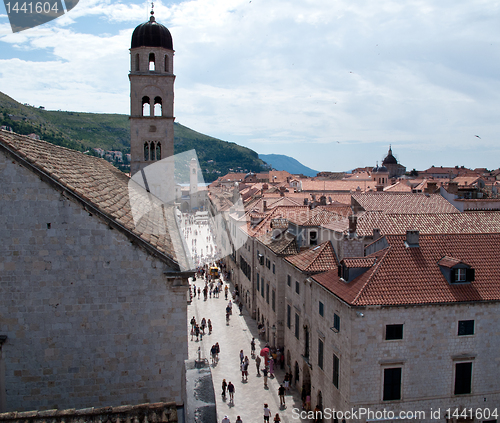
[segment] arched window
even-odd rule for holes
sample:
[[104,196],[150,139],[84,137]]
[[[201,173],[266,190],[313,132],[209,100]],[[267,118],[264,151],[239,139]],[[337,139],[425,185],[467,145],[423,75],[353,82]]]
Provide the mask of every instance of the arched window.
[[164,70],[165,72],[169,72],[169,70],[168,55],[165,55],[164,60]]
[[162,116],[162,99],[159,97],[155,97],[154,102],[154,116]]
[[145,96],[142,99],[142,116],[149,116],[151,115],[150,106],[150,101],[149,97]]
[[149,56],[149,71],[155,71],[155,55],[154,53],[150,53]]
[[146,142],[144,144],[144,161],[149,161],[149,144],[150,143]]
[[140,58],[139,54],[136,54],[135,61],[135,70],[138,71],[140,70]]
[[159,142],[157,143],[156,144],[156,159],[154,160],[161,160],[161,143]]

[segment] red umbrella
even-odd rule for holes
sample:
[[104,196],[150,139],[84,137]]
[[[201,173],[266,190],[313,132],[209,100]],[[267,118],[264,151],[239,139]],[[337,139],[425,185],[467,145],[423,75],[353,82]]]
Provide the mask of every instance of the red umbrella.
[[260,352],[260,356],[265,357],[267,357],[269,355],[270,351],[268,347],[264,347]]

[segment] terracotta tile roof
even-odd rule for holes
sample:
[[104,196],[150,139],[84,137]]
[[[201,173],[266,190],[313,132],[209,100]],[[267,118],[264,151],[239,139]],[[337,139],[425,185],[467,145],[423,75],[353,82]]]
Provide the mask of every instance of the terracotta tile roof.
[[311,216],[307,219],[302,221],[300,220],[293,222],[303,226],[322,226],[329,223],[334,222],[341,220],[343,216],[333,211],[329,211],[322,208],[316,208],[309,211]]
[[330,241],[327,241],[319,245],[294,256],[287,257],[286,260],[303,272],[312,273],[324,272],[329,270],[338,268],[338,262],[332,245]]
[[[382,235],[391,234],[405,234],[407,230],[413,229],[419,230],[421,234],[485,233],[500,233],[500,212],[496,211],[473,211],[462,213],[426,214],[385,214],[381,212],[363,212],[358,215],[356,233],[360,236],[372,236],[374,227],[380,229]],[[347,219],[344,224],[344,232],[348,229]]]
[[269,171],[268,178],[269,176],[269,181],[272,182],[280,183],[285,181],[292,176],[289,172],[285,171],[281,171],[271,170],[273,171]]
[[303,202],[297,201],[296,199],[290,198],[286,196],[282,197],[275,194],[274,193],[272,197],[264,196],[264,198],[260,198],[253,202],[251,206],[254,209],[258,209],[262,211],[263,209],[263,201],[266,201],[266,206],[268,209],[280,206],[288,206],[292,207],[299,206],[303,206]]
[[316,207],[316,209],[329,211],[339,215],[344,216],[346,217],[351,215],[352,213],[352,209],[349,201],[349,204],[336,203],[334,204],[324,205],[320,205]]
[[277,219],[272,219],[271,224],[271,228],[276,229],[288,229],[289,223],[285,218],[275,218]]
[[[182,242],[178,233],[170,235],[167,229],[159,232],[154,227],[156,222],[162,221],[164,228],[176,226],[173,208],[156,208],[143,216],[139,223],[135,226],[130,203],[140,203],[144,193],[142,189],[134,190],[129,190],[129,177],[103,159],[89,156],[73,150],[5,131],[0,131],[0,147],[8,151],[19,161],[25,163],[28,168],[45,176],[54,186],[71,192],[78,200],[99,212],[119,229],[128,235],[138,238],[152,247],[172,266],[177,267],[176,261],[184,259],[176,257],[175,251],[182,251]],[[163,216],[157,215],[164,212]]]
[[357,172],[354,172],[350,174],[346,174],[343,179],[344,180],[369,180],[371,181],[373,179],[371,173],[365,170]]
[[365,211],[382,211],[386,213],[411,214],[432,213],[459,213],[458,209],[455,207],[439,194],[407,193],[375,192],[371,193],[356,193],[351,196]]
[[0,422],[5,423],[79,423],[84,422],[88,423],[113,422],[117,421],[130,422],[138,421],[169,423],[178,423],[177,408],[176,403],[146,403],[148,404],[130,405],[111,407],[94,408],[59,410],[56,409],[43,411],[14,412],[0,413]]
[[354,178],[343,180],[302,180],[302,191],[321,192],[350,192],[370,190],[376,190],[376,182],[363,179],[364,180],[357,180]]
[[340,233],[348,233],[349,226],[349,222],[347,217],[343,217],[337,221],[334,221],[323,224],[322,227]]
[[391,185],[384,188],[383,191],[386,192],[404,192],[411,193],[412,191],[412,187],[401,181],[397,181],[397,182]]
[[240,182],[244,181],[245,177],[248,174],[245,172],[239,172],[235,173],[229,173],[224,176],[218,178],[219,183],[220,182]]
[[271,209],[264,219],[249,232],[254,236],[258,236],[270,231],[271,231],[271,223],[273,219],[280,218],[284,218],[288,219],[292,216],[302,213],[307,213],[306,209],[310,209],[306,206],[297,206],[293,207],[283,206],[279,206]]
[[451,268],[457,265],[457,264],[464,263],[460,260],[456,259],[452,257],[445,256],[440,260],[438,261],[438,265],[449,268]]
[[482,178],[477,175],[471,175],[469,176],[460,176],[456,177],[451,181],[457,183],[459,187],[470,187],[470,186],[475,184]]
[[295,255],[299,253],[299,248],[297,244],[296,239],[293,235],[286,233],[286,232],[275,238],[273,238],[273,233],[270,232],[262,235],[256,239],[266,246],[277,255]]
[[344,258],[341,262],[350,268],[367,268],[371,267],[375,264],[376,260],[374,257],[362,257],[358,258]]
[[[405,236],[386,236],[389,247],[367,257],[374,257],[378,259],[373,267],[350,283],[341,282],[336,271],[314,276],[315,280],[348,303],[358,306],[377,305],[397,305],[472,302],[477,301],[500,301],[500,263],[497,258],[500,250],[500,234],[456,234],[452,235],[420,235],[418,248],[406,248],[404,244]],[[438,262],[447,256],[469,265],[475,270],[475,281],[463,284],[449,284],[440,269]]]

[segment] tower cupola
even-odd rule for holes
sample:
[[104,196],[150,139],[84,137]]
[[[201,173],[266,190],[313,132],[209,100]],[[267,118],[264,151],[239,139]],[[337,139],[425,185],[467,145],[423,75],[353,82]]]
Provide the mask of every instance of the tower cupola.
[[156,20],[152,9],[149,21],[138,25],[133,32],[131,42],[131,65],[129,74],[131,107],[130,112],[131,138],[131,176],[156,161],[161,160],[174,155],[174,87],[173,60],[174,54],[172,36],[167,28]]

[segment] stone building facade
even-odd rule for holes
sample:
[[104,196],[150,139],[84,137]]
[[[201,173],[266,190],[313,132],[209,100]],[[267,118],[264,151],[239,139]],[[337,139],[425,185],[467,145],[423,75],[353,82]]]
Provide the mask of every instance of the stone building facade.
[[[186,321],[188,274],[181,272],[173,245],[180,242],[176,234],[153,234],[147,229],[150,223],[148,215],[135,225],[130,205],[133,192],[128,189],[129,178],[105,161],[44,142],[0,131],[0,187],[2,224],[1,233],[0,335],[5,339],[1,346],[0,396],[3,400],[3,411],[16,411],[94,407],[174,401],[183,404],[183,366],[187,356]],[[171,220],[174,216],[167,210],[164,217]]]
[[[297,360],[299,371],[298,384],[311,383],[312,407],[319,403],[323,410],[352,410],[369,409],[374,412],[394,412],[395,417],[380,421],[399,421],[400,412],[423,411],[417,421],[446,421],[445,409],[497,409],[500,402],[498,387],[499,331],[497,322],[500,303],[496,261],[488,258],[500,240],[498,234],[490,235],[444,235],[422,236],[407,247],[404,236],[388,236],[384,248],[359,261],[365,261],[365,270],[352,280],[340,279],[338,269],[311,277],[305,285],[304,299],[300,300],[311,325],[310,359],[306,361],[302,353]],[[440,419],[431,418],[431,410],[441,409]],[[457,270],[473,268],[472,276]],[[371,267],[366,266],[369,257],[377,259]],[[485,417],[466,421],[491,421]],[[455,257],[443,259],[443,251]],[[370,420],[366,415],[357,421],[364,422]],[[420,265],[424,261],[431,264],[425,268]],[[458,420],[452,416],[448,416],[450,423]],[[357,265],[352,258],[349,265]]]

